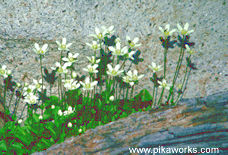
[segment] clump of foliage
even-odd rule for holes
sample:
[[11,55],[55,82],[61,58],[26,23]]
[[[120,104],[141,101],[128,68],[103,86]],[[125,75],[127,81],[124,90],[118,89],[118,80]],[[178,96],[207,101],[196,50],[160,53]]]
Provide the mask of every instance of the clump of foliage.
[[[20,84],[13,81],[10,70],[3,64],[0,69],[0,74],[3,79],[2,92],[0,95],[0,101],[3,106],[3,111],[1,111],[1,116],[4,120],[4,125],[0,130],[0,149],[2,154],[19,154],[30,153],[44,150],[54,144],[63,142],[67,137],[79,135],[83,133],[88,129],[96,127],[129,115],[135,112],[159,108],[164,105],[176,105],[183,95],[186,89],[191,70],[196,68],[191,59],[194,52],[190,47],[194,45],[189,39],[193,30],[188,31],[188,23],[182,28],[178,23],[178,40],[171,40],[171,36],[176,30],[169,30],[170,26],[166,24],[165,29],[158,27],[163,35],[160,39],[164,52],[164,61],[163,68],[152,61],[148,68],[154,73],[150,79],[153,84],[152,96],[149,91],[145,89],[141,90],[140,93],[134,96],[134,90],[136,86],[145,75],[139,74],[137,70],[133,70],[133,65],[137,65],[144,60],[140,57],[141,51],[137,48],[141,46],[138,38],[131,39],[128,35],[126,38],[126,46],[118,37],[114,35],[114,26],[108,27],[95,28],[95,34],[89,35],[93,38],[92,43],[85,43],[90,47],[93,52],[93,57],[87,57],[89,63],[87,67],[82,70],[87,74],[80,76],[75,71],[75,66],[79,57],[78,53],[70,53],[70,49],[71,43],[67,43],[66,38],[62,38],[62,42],[56,41],[60,54],[60,58],[51,71],[44,67],[43,60],[48,49],[48,44],[44,44],[41,48],[36,42],[33,50],[36,52],[39,58],[41,79],[33,79],[33,84]],[[168,84],[166,81],[166,74],[167,56],[169,48],[173,48],[176,46],[180,47],[180,53],[172,83]],[[176,86],[176,82],[187,50],[185,75],[181,85]],[[16,115],[18,105],[22,103],[26,103],[20,116]],[[56,82],[58,85],[58,96],[52,95],[52,87]],[[164,102],[164,94],[167,90],[168,96]],[[27,116],[22,118],[24,110],[27,110]],[[163,74],[159,78],[158,73],[163,70]],[[162,89],[159,96],[158,89]],[[14,98],[15,104],[11,103]],[[11,97],[6,100],[7,95]]]

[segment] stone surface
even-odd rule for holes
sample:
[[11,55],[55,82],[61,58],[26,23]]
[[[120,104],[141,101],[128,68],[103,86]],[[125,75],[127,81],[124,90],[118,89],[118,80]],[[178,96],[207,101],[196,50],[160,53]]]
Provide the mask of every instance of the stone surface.
[[[90,56],[93,52],[84,44],[92,40],[87,36],[94,32],[94,28],[103,25],[109,26],[114,24],[117,35],[124,41],[126,35],[133,37],[139,37],[142,44],[140,48],[144,62],[135,67],[141,73],[146,75],[136,88],[136,93],[145,88],[152,91],[152,84],[149,80],[151,74],[147,69],[147,65],[151,64],[152,61],[162,65],[163,55],[163,51],[159,39],[160,33],[157,26],[164,26],[169,23],[172,28],[176,28],[177,23],[190,23],[190,28],[195,30],[190,39],[196,43],[195,48],[197,52],[192,61],[197,64],[198,70],[192,72],[187,90],[185,96],[187,98],[192,98],[191,102],[198,105],[186,109],[186,103],[190,100],[184,100],[179,107],[163,111],[157,112],[152,115],[141,113],[134,114],[122,122],[119,119],[118,124],[114,124],[119,131],[111,137],[100,142],[98,148],[106,148],[112,145],[119,144],[116,151],[122,149],[128,152],[127,148],[128,144],[122,145],[126,138],[127,131],[133,132],[127,142],[131,143],[132,139],[138,135],[142,136],[149,135],[160,130],[159,126],[166,128],[170,126],[189,126],[183,123],[189,120],[195,121],[192,126],[198,125],[209,122],[216,123],[212,121],[223,121],[224,114],[227,114],[227,105],[221,104],[212,104],[217,102],[217,97],[213,96],[207,100],[209,106],[203,102],[203,106],[198,104],[198,99],[191,97],[202,97],[222,91],[228,90],[227,79],[227,58],[228,42],[227,38],[228,20],[227,16],[228,12],[226,0],[201,1],[185,0],[174,0],[171,2],[168,0],[121,0],[114,1],[110,0],[60,0],[56,1],[46,0],[41,1],[27,0],[0,0],[0,64],[6,64],[13,72],[13,76],[18,82],[22,82],[25,76],[29,78],[24,81],[31,82],[33,78],[40,78],[39,62],[36,55],[32,50],[35,42],[41,44],[48,43],[49,47],[49,51],[46,55],[43,62],[49,70],[59,58],[60,53],[57,50],[56,40],[61,40],[62,37],[66,37],[68,41],[73,43],[71,50],[72,54],[76,52],[80,53],[80,58],[78,63],[77,70],[80,74],[84,74],[81,69],[87,62],[85,56]],[[176,48],[169,51],[167,68],[168,74],[167,81],[171,82],[178,56],[178,50]],[[151,124],[151,128],[148,132],[146,129],[139,132],[139,126],[143,124]],[[86,147],[77,144],[75,148],[78,152]],[[172,118],[165,118],[170,115],[176,116],[176,122],[172,122]],[[212,111],[206,113],[201,113],[204,108]],[[126,121],[129,121],[129,126],[122,124]],[[24,106],[20,106],[18,111],[22,110]],[[181,72],[186,64],[184,62]],[[220,109],[216,112],[212,109]],[[104,142],[110,141],[110,145]],[[104,151],[112,151],[111,148]],[[186,110],[184,114],[180,112]],[[133,127],[136,131],[131,131]]]
[[[226,0],[201,1],[185,0],[175,0],[171,2],[168,0],[153,0],[149,1],[145,0],[129,0],[123,1],[101,0],[79,0],[75,1],[69,0],[54,1],[46,0],[42,1],[24,0],[8,0],[0,2],[0,11],[1,15],[0,24],[0,50],[1,64],[6,64],[12,70],[16,79],[20,81],[24,75],[28,75],[30,83],[32,79],[40,77],[39,64],[35,59],[36,55],[33,53],[32,49],[35,42],[42,44],[49,43],[49,53],[45,56],[44,63],[49,69],[59,58],[59,53],[56,48],[57,47],[55,41],[65,37],[73,44],[70,52],[79,52],[81,55],[78,71],[82,71],[80,65],[85,66],[86,58],[84,57],[93,54],[84,44],[92,39],[87,36],[94,32],[95,26],[99,27],[102,25],[115,25],[116,34],[124,41],[126,35],[133,37],[139,37],[142,44],[140,48],[145,61],[136,67],[142,73],[146,74],[145,78],[140,83],[136,90],[137,93],[142,88],[152,89],[152,84],[149,80],[150,72],[145,68],[153,61],[162,65],[163,54],[159,39],[160,32],[157,26],[163,26],[169,23],[172,28],[176,28],[176,23],[190,23],[190,28],[195,30],[190,39],[196,43],[195,49],[197,52],[193,59],[199,70],[193,71],[189,81],[189,85],[185,97],[203,97],[218,91],[227,90],[228,86],[223,84],[227,82],[227,58],[228,42],[226,32],[228,27],[227,16],[228,13]],[[176,48],[168,52],[168,73],[169,71],[168,81],[171,82],[170,78],[173,74],[178,55]]]
[[[118,120],[96,128],[87,130],[84,134],[74,137],[66,139],[64,143],[58,144],[53,146],[46,151],[32,154],[34,155],[57,154],[89,154],[130,154],[129,148],[157,148],[162,146],[168,148],[186,148],[190,147],[195,148],[219,148],[220,154],[224,154],[228,153],[227,147],[228,133],[228,126],[227,109],[224,105],[228,103],[228,92],[223,92],[203,98],[187,99],[179,105],[175,107],[164,107],[163,109],[137,113],[131,114],[129,117]],[[211,99],[222,95],[223,97],[212,104],[210,104]],[[165,113],[165,116],[160,114]]]

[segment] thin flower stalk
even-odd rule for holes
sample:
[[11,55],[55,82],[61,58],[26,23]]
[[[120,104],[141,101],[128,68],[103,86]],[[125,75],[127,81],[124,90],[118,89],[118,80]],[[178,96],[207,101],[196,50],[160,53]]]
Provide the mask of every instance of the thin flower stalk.
[[[43,78],[42,65],[42,55],[40,55],[40,69],[41,73],[42,85],[42,90],[41,92],[43,95],[44,91],[43,82]],[[43,99],[42,101],[42,108],[43,106]],[[43,107],[42,109],[42,116],[43,114]]]
[[168,103],[172,94],[173,96],[174,90],[174,86],[179,73],[179,70],[182,63],[184,52],[183,43],[184,45],[184,38],[183,36],[182,45],[180,50],[180,54],[178,60],[178,64],[177,64],[173,80],[172,84],[168,97],[167,101]]
[[190,71],[189,69],[187,77],[183,91],[179,99],[178,97],[174,104],[175,105],[181,100],[183,96],[186,89],[186,85],[187,86],[190,75],[192,69],[190,67]]
[[[184,86],[187,75],[188,71],[188,67],[186,65],[186,68],[185,73],[183,81],[181,85],[180,91],[182,91],[183,87]],[[174,102],[175,104],[178,99],[179,99],[180,95],[180,94],[184,93],[182,92],[180,93],[179,93],[175,102]],[[173,101],[173,98],[172,99]]]
[[167,45],[167,40],[166,38],[165,44],[164,57],[164,78],[166,78],[166,70],[167,58],[167,54],[168,50]]

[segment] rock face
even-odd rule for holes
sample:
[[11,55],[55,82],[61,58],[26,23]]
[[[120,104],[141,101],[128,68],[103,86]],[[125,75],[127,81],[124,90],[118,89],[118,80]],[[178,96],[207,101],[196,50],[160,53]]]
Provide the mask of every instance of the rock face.
[[[168,0],[126,0],[122,1],[102,0],[60,0],[56,1],[46,0],[41,1],[25,0],[9,0],[0,2],[0,12],[1,16],[0,23],[0,64],[6,64],[13,72],[13,74],[18,81],[22,80],[23,75],[28,75],[31,83],[32,78],[40,78],[39,62],[34,60],[36,56],[32,49],[35,42],[42,44],[49,43],[49,53],[44,57],[44,65],[50,69],[59,58],[59,54],[55,41],[65,37],[73,44],[71,50],[72,53],[79,52],[81,55],[79,65],[85,66],[86,56],[92,55],[92,51],[84,44],[92,40],[86,36],[94,32],[95,26],[99,27],[103,25],[109,26],[114,24],[117,35],[124,41],[127,34],[131,37],[139,37],[142,44],[140,48],[145,61],[136,68],[141,72],[147,75],[136,90],[136,92],[143,88],[152,89],[152,84],[149,80],[150,72],[148,72],[147,67],[153,61],[162,65],[163,57],[163,51],[159,40],[160,32],[157,26],[164,26],[169,23],[172,28],[176,28],[176,24],[189,22],[190,26],[189,29],[194,29],[195,31],[190,39],[196,43],[195,48],[197,52],[192,61],[196,63],[199,70],[194,71],[189,81],[189,86],[186,93],[186,97],[203,97],[223,90],[227,90],[228,86],[223,84],[227,82],[227,56],[228,43],[226,33],[228,26],[227,17],[228,13],[226,0],[201,1],[185,0],[174,0],[171,2]],[[168,81],[171,82],[170,78],[173,74],[178,56],[178,52],[176,48],[168,52]],[[79,72],[81,67],[77,66]]]
[[[228,92],[223,92],[202,98],[184,99],[181,104],[175,107],[163,108],[163,109],[137,113],[133,114],[126,118],[118,120],[114,122],[88,130],[82,135],[66,139],[65,142],[54,146],[43,152],[35,153],[32,155],[59,154],[64,154],[68,155],[79,154],[114,154],[112,155],[121,154],[130,154],[129,148],[157,148],[161,147],[170,148],[188,148],[188,147],[200,149],[201,148],[219,148],[219,153],[224,154],[228,153],[228,143],[227,145],[228,137]],[[190,154],[192,152],[186,152]]]

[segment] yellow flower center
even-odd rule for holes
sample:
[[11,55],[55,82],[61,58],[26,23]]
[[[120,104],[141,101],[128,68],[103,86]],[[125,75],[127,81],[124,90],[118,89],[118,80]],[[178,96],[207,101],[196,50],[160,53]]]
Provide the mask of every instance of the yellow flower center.
[[138,80],[138,76],[134,75],[133,74],[132,79],[133,81],[137,81]]
[[95,45],[92,45],[92,49],[94,49],[94,50],[98,49],[98,45],[97,44],[93,44]]
[[187,31],[183,29],[182,29],[181,33],[182,35],[186,35],[188,31]]
[[90,68],[88,69],[91,74],[94,70],[93,68],[92,68]]
[[58,70],[59,73],[62,73],[63,72],[63,68],[59,67]]
[[42,49],[37,52],[40,54],[44,54],[44,51]]
[[117,75],[117,71],[114,70],[111,72],[113,76]]
[[116,49],[118,50],[116,50],[116,55],[120,55],[121,54],[121,50]]
[[136,45],[132,42],[131,42],[128,44],[132,47],[134,47]]
[[38,88],[41,88],[41,86],[42,85],[38,84],[37,83],[36,88],[40,89]]
[[31,99],[30,101],[33,105],[36,101],[35,99]]
[[74,58],[72,57],[70,58],[69,59],[70,62],[74,62]]
[[27,93],[31,93],[32,91],[29,87],[27,90]]
[[169,31],[165,30],[164,33],[164,34],[166,37],[169,36]]
[[0,69],[0,74],[3,74],[1,75],[5,74],[5,70],[4,69]]
[[66,45],[63,45],[62,43],[61,47],[62,49],[66,49]]
[[97,35],[98,39],[102,39],[103,36],[102,33],[100,33]]
[[86,83],[88,84],[85,84],[85,88],[87,89],[91,88],[91,84],[90,83]]

